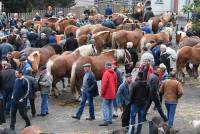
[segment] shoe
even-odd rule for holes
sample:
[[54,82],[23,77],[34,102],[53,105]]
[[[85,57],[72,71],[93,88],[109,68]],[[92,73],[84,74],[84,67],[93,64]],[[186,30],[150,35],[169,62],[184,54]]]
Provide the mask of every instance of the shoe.
[[108,124],[112,124],[112,121],[111,121],[109,122],[108,123]]
[[74,119],[80,120],[80,118],[76,116],[72,116],[73,120]]
[[86,118],[86,120],[91,120],[89,121],[94,120],[95,120],[95,117],[88,117],[90,118]]
[[104,124],[100,124],[99,126],[108,126],[110,124],[106,123],[102,123]]
[[118,115],[115,115],[114,113],[113,117],[114,119],[118,118]]
[[47,115],[45,114],[37,114],[37,116],[42,116],[43,117]]
[[26,124],[24,128],[31,126],[30,124]]

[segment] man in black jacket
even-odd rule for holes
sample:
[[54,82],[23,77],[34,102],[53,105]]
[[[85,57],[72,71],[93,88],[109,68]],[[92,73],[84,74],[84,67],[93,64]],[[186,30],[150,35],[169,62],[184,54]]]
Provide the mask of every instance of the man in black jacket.
[[74,37],[73,33],[71,33],[70,32],[69,37],[66,41],[63,47],[63,51],[73,51],[78,48],[78,43],[76,39]]
[[[91,70],[91,64],[89,63],[83,65],[85,73],[84,77],[83,78],[83,82],[81,92],[82,90],[82,96],[81,96],[82,98],[79,109],[78,110],[75,116],[72,116],[72,118],[80,120],[81,117],[85,106],[86,101],[88,100],[89,106],[89,112],[90,116],[85,120],[95,120],[94,106],[93,102],[94,92],[93,90],[98,91],[98,89],[95,85],[96,83],[96,79],[92,71]],[[95,87],[97,88],[94,88]]]
[[158,77],[160,72],[160,68],[157,68],[153,71],[155,72],[151,74],[148,81],[148,84],[150,88],[150,95],[147,103],[145,107],[144,116],[144,120],[146,120],[146,115],[148,110],[151,105],[152,102],[154,102],[155,106],[157,109],[160,115],[164,120],[165,121],[167,121],[167,118],[162,109],[161,104],[159,98],[159,93],[158,95],[159,89],[159,81]]
[[8,63],[7,63],[3,65],[4,67],[4,68],[1,73],[2,75],[2,81],[0,82],[5,83],[7,84],[2,84],[3,95],[4,103],[4,110],[7,116],[8,115],[10,114],[11,100],[11,98],[13,90],[14,83],[16,78],[15,74],[15,70],[13,69],[12,68],[10,64]]
[[144,22],[148,22],[148,20],[152,17],[154,17],[154,14],[151,10],[153,9],[151,7],[147,7],[146,10],[145,14],[144,15]]
[[25,78],[24,77],[22,71],[18,71],[20,70],[16,71],[16,75],[17,79],[16,78],[13,90],[13,93],[11,99],[12,99],[11,102],[11,118],[10,129],[14,130],[15,129],[16,117],[17,110],[19,110],[19,112],[22,117],[25,121],[26,122],[26,126],[24,127],[27,127],[31,125],[31,123],[29,119],[25,110],[25,106],[29,92],[29,84],[27,79]]
[[145,105],[148,99],[149,95],[149,87],[147,83],[144,79],[143,74],[143,72],[138,72],[138,74],[135,82],[131,85],[130,90],[131,90],[130,97],[131,110],[130,119],[129,133],[132,134],[134,134],[135,129],[134,124],[135,126],[135,120],[137,112],[138,114],[138,121],[139,125],[137,126],[137,130],[136,134],[140,134],[141,132],[142,126],[141,122],[143,122],[144,111]]

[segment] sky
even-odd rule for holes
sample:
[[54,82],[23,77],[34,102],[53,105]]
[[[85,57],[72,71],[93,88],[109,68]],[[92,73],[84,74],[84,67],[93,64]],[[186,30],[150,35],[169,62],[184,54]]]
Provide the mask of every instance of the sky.
[[94,0],[76,0],[77,5],[75,6],[86,6],[93,5],[94,4]]

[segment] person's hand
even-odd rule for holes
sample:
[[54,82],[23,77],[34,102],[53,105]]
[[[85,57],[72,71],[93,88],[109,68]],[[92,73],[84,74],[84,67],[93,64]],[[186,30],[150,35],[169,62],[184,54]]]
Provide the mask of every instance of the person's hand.
[[23,102],[23,99],[20,99],[19,102]]

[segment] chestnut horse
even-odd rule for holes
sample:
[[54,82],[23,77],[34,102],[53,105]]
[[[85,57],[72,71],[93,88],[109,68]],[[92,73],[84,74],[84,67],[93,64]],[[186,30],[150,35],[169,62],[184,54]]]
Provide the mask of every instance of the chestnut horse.
[[165,25],[169,22],[172,22],[173,26],[176,26],[176,17],[175,13],[171,12],[173,13],[165,12],[167,13],[163,13],[162,16],[158,17],[158,16],[150,18],[148,22],[151,28],[154,33],[157,33],[159,27],[158,26],[159,22],[163,22],[164,26]]
[[133,64],[132,62],[130,53],[126,50],[122,49],[112,49],[114,50],[109,50],[105,52],[103,52],[98,56],[89,56],[81,57],[73,64],[71,74],[71,89],[72,93],[75,93],[80,94],[80,89],[82,85],[82,82],[84,74],[83,65],[87,63],[90,63],[92,68],[92,70],[96,77],[96,80],[101,80],[104,70],[104,66],[106,62],[115,60],[119,63],[128,64],[132,65]]
[[192,47],[199,43],[200,42],[200,38],[197,36],[192,36],[190,37],[186,36],[181,39],[180,40],[179,47],[181,48],[185,46],[189,46]]
[[[183,81],[184,73],[183,74],[183,69],[186,67],[186,69],[190,76],[194,76],[194,78],[197,78],[198,76],[198,66],[200,63],[200,55],[199,57],[200,49],[200,43],[198,43],[198,44],[192,47],[188,46],[185,46],[181,48],[178,52],[177,56],[176,67],[177,75],[179,80]],[[191,72],[191,69],[186,66],[188,64],[190,63],[193,64],[193,71],[195,72]],[[197,66],[194,66],[195,65]]]
[[178,45],[181,40],[182,39],[187,36],[185,32],[181,31],[177,31],[176,34],[176,42]]
[[69,19],[67,20],[59,21],[55,23],[55,27],[56,31],[60,34],[64,33],[66,27],[70,25],[75,25],[75,22],[77,22],[73,19]]
[[139,49],[140,41],[143,36],[143,32],[139,29],[137,28],[133,31],[129,31],[121,30],[113,33],[112,38],[112,48],[126,48],[126,44],[127,42],[131,42],[133,43],[133,47],[137,49]]
[[49,59],[46,66],[47,66],[47,71],[52,75],[53,79],[52,87],[53,87],[52,91],[54,91],[56,97],[57,96],[59,95],[59,91],[56,86],[56,83],[63,79],[65,77],[71,78],[70,77],[71,73],[71,69],[73,64],[79,57],[84,56],[88,56],[97,55],[97,50],[91,45],[85,45],[78,48],[73,52],[65,52],[61,55],[55,55],[50,58]]
[[143,22],[144,10],[144,5],[142,3],[138,3],[138,4],[132,7],[133,11],[132,15],[134,19],[139,20],[141,22]]

